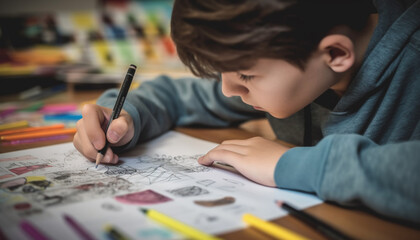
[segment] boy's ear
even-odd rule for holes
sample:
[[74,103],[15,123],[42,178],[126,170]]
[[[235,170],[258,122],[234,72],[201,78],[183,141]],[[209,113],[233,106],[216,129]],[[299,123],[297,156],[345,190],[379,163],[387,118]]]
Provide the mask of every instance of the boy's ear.
[[328,66],[335,72],[344,72],[351,68],[355,61],[355,56],[354,47],[353,43],[350,38],[344,35],[338,34],[327,35],[327,36],[323,38],[319,44],[319,48],[323,53],[325,58],[324,58]]

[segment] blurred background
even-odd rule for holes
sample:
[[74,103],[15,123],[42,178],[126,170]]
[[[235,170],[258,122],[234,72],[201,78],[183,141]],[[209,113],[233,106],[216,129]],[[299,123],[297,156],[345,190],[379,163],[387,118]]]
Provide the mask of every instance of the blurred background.
[[[81,111],[84,104],[93,103],[106,89],[119,87],[123,80],[129,65],[134,64],[138,67],[131,87],[135,88],[145,81],[152,80],[157,76],[163,74],[176,78],[192,75],[179,60],[173,43],[170,37],[170,22],[173,0],[0,0],[0,152],[4,152],[64,142],[72,141],[77,121],[82,118]],[[29,131],[28,128],[44,126],[66,128],[62,131],[55,131],[47,136],[31,135],[20,136],[20,132]],[[250,124],[243,128],[255,132],[267,132],[266,137],[274,139],[274,134],[267,122],[263,126]],[[40,129],[31,129],[35,132],[49,133]],[[5,138],[11,134],[14,140]]]
[[178,59],[175,47],[170,37],[170,20],[173,0],[14,0],[8,1],[2,0],[0,4],[0,81],[3,86],[0,89],[0,95],[19,94],[23,98],[48,90],[59,91],[66,88],[83,89],[104,89],[114,86],[122,81],[129,64],[135,64],[139,68],[136,78],[137,82],[161,74],[172,75],[176,77],[190,74]]

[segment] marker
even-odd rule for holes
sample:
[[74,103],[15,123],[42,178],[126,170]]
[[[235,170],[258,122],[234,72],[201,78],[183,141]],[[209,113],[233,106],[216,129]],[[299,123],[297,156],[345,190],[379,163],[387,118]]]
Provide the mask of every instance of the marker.
[[276,238],[277,239],[300,240],[306,240],[308,239],[292,231],[270,222],[266,221],[255,216],[250,214],[244,214],[242,220],[251,226],[256,228]]
[[29,122],[25,120],[21,120],[23,121],[12,122],[10,123],[0,124],[0,131],[12,129],[19,128],[27,127],[29,126]]
[[68,215],[65,214],[63,215],[64,219],[69,226],[79,235],[81,239],[88,240],[92,240],[96,239],[92,237],[82,226],[71,217]]
[[105,228],[106,233],[108,238],[111,240],[128,240],[131,239],[126,236],[120,231],[110,225],[107,225]]
[[161,213],[155,210],[149,209],[142,209],[144,208],[140,209],[144,214],[162,224],[163,224],[168,227],[185,235],[186,237],[194,239],[207,240],[220,240],[220,238],[215,237],[200,231],[183,223]]
[[319,219],[303,211],[301,211],[284,202],[280,201],[276,201],[276,204],[283,209],[287,211],[293,216],[304,222],[325,235],[332,239],[348,240],[353,239],[336,229]]
[[[115,104],[109,121],[107,126],[105,130],[105,136],[110,125],[113,120],[119,117],[121,111],[128,92],[137,67],[135,65],[131,64],[128,70],[118,96]],[[96,159],[96,165],[95,167],[97,168],[100,162],[103,158],[108,148],[109,143],[107,139],[108,138],[105,138],[106,142],[105,141],[105,146],[100,150],[98,152]]]
[[38,138],[45,137],[61,135],[67,135],[76,133],[76,128],[69,128],[65,129],[54,129],[50,130],[33,132],[27,133],[8,135],[4,136],[0,136],[0,140],[3,141],[10,141],[28,139]]
[[20,226],[25,233],[34,240],[48,240],[49,238],[45,236],[45,235],[29,222],[25,220],[23,220],[20,224]]

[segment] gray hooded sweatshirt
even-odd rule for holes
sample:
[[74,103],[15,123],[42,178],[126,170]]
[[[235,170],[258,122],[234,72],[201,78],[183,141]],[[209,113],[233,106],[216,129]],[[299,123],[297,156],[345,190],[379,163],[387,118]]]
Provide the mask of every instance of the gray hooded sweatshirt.
[[[327,107],[316,103],[311,104],[310,124],[304,124],[304,116],[308,119],[308,113],[299,112],[287,119],[276,119],[257,111],[243,103],[238,97],[226,98],[221,91],[220,81],[191,78],[174,79],[164,76],[142,83],[139,88],[129,92],[124,108],[134,119],[135,137],[127,145],[114,150],[118,152],[132,148],[137,144],[156,137],[176,126],[195,126],[228,127],[254,118],[268,117],[278,138],[300,145],[303,134],[308,137],[308,131],[302,130],[304,126],[309,126],[312,146],[295,147],[285,153],[278,161],[274,174],[276,185],[280,188],[290,189],[314,193],[322,199],[349,206],[363,205],[385,216],[420,223],[420,1],[379,0],[374,3],[379,15],[379,21],[371,39],[362,65],[345,94],[335,105]],[[104,93],[98,100],[99,105],[112,108],[119,91],[113,88]]]

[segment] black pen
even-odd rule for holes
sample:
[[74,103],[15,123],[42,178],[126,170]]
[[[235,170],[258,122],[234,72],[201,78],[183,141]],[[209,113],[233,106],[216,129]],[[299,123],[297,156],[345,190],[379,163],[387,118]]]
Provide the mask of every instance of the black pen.
[[299,219],[312,227],[322,233],[330,239],[339,240],[348,240],[353,239],[319,219],[303,211],[301,211],[290,205],[281,201],[276,201],[276,204],[280,207],[288,212],[293,216]]
[[[109,121],[107,126],[105,130],[105,135],[106,135],[108,128],[113,120],[119,117],[121,111],[128,92],[137,67],[135,65],[131,64],[128,70],[123,83],[121,87],[115,104]],[[106,142],[105,141],[105,146],[100,150],[98,152],[96,159],[96,169],[103,158],[108,148],[109,143],[107,139],[108,138],[105,138]]]

